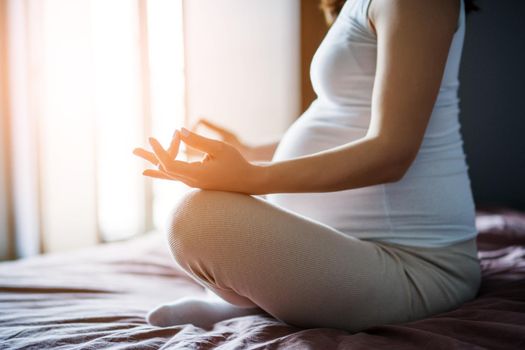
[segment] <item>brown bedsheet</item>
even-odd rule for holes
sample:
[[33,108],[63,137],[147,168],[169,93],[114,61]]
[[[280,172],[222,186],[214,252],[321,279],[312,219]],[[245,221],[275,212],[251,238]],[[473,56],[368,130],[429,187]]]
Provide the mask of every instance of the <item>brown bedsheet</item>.
[[0,264],[0,349],[205,349],[209,348],[232,349],[290,348],[303,349],[525,349],[525,213],[507,211],[478,213],[477,224],[480,231],[479,244],[484,277],[478,298],[455,310],[416,322],[374,327],[356,334],[334,329],[300,329],[288,326],[270,317],[261,315],[236,318],[217,323],[211,331],[188,325],[165,328],[158,328],[147,325],[144,319],[146,312],[156,305],[182,296],[203,294],[202,288],[183,275],[172,262],[161,235],[155,234],[128,242],[107,245],[69,254],[54,255]]

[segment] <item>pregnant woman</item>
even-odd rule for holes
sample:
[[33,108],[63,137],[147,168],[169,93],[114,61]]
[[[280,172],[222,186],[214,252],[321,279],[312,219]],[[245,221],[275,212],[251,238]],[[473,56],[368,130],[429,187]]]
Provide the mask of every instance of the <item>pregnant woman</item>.
[[[228,131],[208,122],[203,123],[222,135],[222,140],[209,139],[185,129],[176,132],[167,150],[156,139],[150,138],[152,150],[136,149],[135,153],[157,166],[145,171],[143,175],[182,182],[194,188],[177,205],[169,222],[169,244],[175,260],[190,276],[215,294],[215,298],[185,298],[159,307],[148,314],[148,321],[157,327],[190,323],[206,328],[223,319],[257,313],[265,313],[292,325],[303,327],[331,327],[356,332],[371,326],[411,321],[456,308],[476,295],[480,281],[480,268],[477,258],[475,213],[458,119],[458,72],[465,31],[465,10],[471,3],[458,0],[350,0],[324,2],[327,18],[333,17],[332,25],[314,57],[311,68],[311,79],[318,98],[291,127],[277,146],[247,147]],[[206,154],[200,162],[188,162],[176,159],[181,142]]]

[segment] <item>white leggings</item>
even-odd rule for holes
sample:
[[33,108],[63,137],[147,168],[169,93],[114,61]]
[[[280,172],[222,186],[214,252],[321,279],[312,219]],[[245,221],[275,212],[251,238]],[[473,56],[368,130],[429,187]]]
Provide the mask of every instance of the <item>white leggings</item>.
[[455,308],[476,295],[480,281],[480,270],[475,239],[443,248],[429,248],[411,247],[357,239],[320,223],[279,208],[257,197],[227,192],[195,190],[185,195],[173,212],[169,225],[169,244],[175,260],[190,276],[232,304],[243,307],[259,307],[276,318],[294,326],[339,328],[354,332],[376,325],[410,321]]

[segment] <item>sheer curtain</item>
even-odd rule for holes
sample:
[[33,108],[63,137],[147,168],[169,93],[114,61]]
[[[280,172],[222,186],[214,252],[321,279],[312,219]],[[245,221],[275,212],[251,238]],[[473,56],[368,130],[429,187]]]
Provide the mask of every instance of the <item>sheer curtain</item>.
[[5,174],[9,174],[10,184],[0,177],[2,189],[1,216],[11,216],[3,209],[10,191],[14,236],[14,250],[19,257],[83,247],[103,241],[120,240],[152,230],[169,209],[161,207],[187,189],[179,184],[166,189],[164,184],[153,184],[141,175],[144,164],[131,154],[133,147],[144,144],[147,135],[154,134],[167,144],[174,129],[184,124],[184,88],[182,0],[4,0],[2,4],[6,36],[7,68],[7,77],[2,77],[9,94],[2,94],[8,108],[2,114],[2,146],[9,144],[10,161],[0,159]]
[[[74,249],[104,241],[120,240],[164,226],[166,217],[179,196],[188,189],[182,183],[145,180],[140,174],[145,164],[130,154],[134,146],[146,143],[146,136],[154,135],[167,145],[175,128],[204,116],[236,132],[247,143],[275,141],[300,114],[300,0],[0,0],[5,10],[4,23],[7,30],[7,43],[8,77],[0,76],[9,94],[2,94],[7,124],[2,134],[2,143],[9,146],[8,166],[1,167],[9,182],[0,177],[0,189],[11,193],[9,198],[3,195],[0,204],[0,223],[12,225],[0,239],[0,245],[11,244],[18,256]],[[3,202],[12,204],[3,215]],[[12,217],[11,224],[1,216]],[[1,239],[11,237],[11,243]]]

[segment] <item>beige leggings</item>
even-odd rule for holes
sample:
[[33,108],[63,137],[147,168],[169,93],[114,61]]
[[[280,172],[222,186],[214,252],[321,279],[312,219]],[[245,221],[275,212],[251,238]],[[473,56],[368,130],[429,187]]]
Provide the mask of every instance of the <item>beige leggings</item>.
[[475,241],[471,240],[443,248],[419,248],[358,239],[340,232],[320,223],[279,208],[257,197],[225,192],[196,190],[186,195],[174,210],[169,225],[169,242],[172,253],[178,264],[196,280],[232,304],[243,307],[259,307],[276,318],[289,324],[301,327],[327,327],[343,329],[354,332],[376,325],[410,321],[455,308],[476,295],[480,281],[480,269]]

